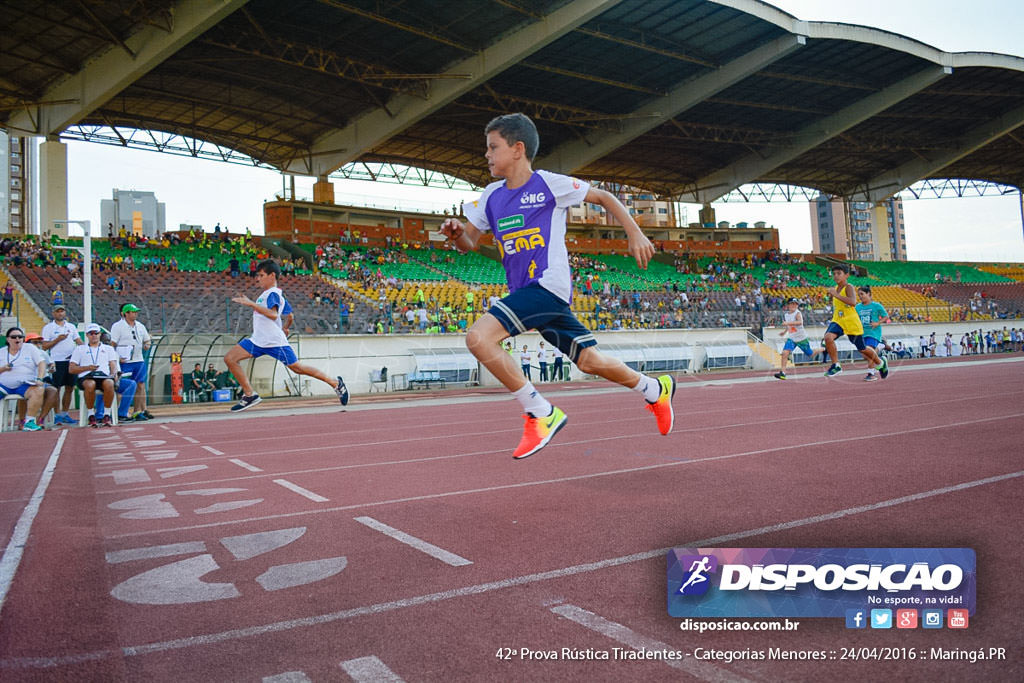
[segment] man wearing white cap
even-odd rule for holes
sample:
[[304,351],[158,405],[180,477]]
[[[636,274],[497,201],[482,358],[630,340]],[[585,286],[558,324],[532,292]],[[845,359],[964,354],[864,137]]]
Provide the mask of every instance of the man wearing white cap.
[[63,394],[60,398],[60,411],[55,414],[55,423],[73,424],[76,422],[68,414],[75,385],[75,375],[68,370],[69,359],[76,346],[83,344],[74,325],[66,320],[66,310],[63,304],[53,306],[53,319],[42,328],[42,350],[47,352],[54,363],[53,383],[59,393],[63,389]]
[[145,326],[137,320],[140,308],[128,302],[121,307],[122,318],[113,324],[110,329],[111,345],[116,348],[118,356],[122,359],[121,366],[124,376],[132,379],[138,384],[134,400],[134,420],[146,420],[154,418],[147,409],[145,384],[148,372],[145,352],[149,350],[151,343],[151,337]]
[[[108,412],[111,408],[115,395],[114,379],[118,370],[118,359],[113,347],[100,343],[101,328],[98,324],[90,323],[86,328],[86,344],[76,347],[71,356],[69,363],[69,370],[78,375],[78,385],[85,393],[84,406],[88,408],[89,414],[88,422],[91,427],[112,425],[112,420]],[[97,389],[102,390],[103,398],[102,410],[94,412],[93,407]]]

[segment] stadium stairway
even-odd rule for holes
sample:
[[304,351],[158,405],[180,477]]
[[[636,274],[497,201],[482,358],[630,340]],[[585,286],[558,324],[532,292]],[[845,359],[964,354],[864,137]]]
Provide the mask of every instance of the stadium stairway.
[[773,348],[764,342],[753,337],[750,337],[747,342],[753,353],[760,357],[769,364],[769,367],[776,368],[780,367],[781,363],[781,354]]
[[13,308],[14,317],[5,317],[4,333],[8,327],[7,320],[17,320],[11,323],[20,327],[27,333],[40,333],[44,325],[49,321],[49,317],[43,312],[26,292],[23,286],[16,278],[12,277],[9,271],[5,268],[0,268],[6,277],[5,279],[11,281],[15,286]]

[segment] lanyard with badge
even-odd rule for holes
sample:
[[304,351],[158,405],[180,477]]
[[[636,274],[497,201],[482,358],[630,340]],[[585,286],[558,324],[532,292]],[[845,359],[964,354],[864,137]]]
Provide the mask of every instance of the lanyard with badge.
[[96,366],[96,370],[99,370],[98,361],[102,355],[102,347],[98,344],[96,348],[96,353],[94,357],[91,345],[87,347],[87,352],[92,362],[91,365]]

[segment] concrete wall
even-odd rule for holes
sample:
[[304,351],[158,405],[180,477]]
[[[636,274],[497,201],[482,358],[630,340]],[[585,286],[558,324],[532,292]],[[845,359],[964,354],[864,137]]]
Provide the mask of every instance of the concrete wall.
[[[958,347],[962,334],[975,330],[989,331],[1002,330],[1004,326],[1008,328],[1024,328],[1024,320],[1014,319],[1006,320],[980,320],[961,322],[903,323],[883,324],[883,336],[888,340],[911,338],[916,340],[922,335],[928,338],[933,331],[939,344],[944,339],[947,332],[952,334],[954,345]],[[764,327],[764,341],[774,348],[777,340],[785,340],[779,336],[782,327]],[[817,346],[824,335],[825,327],[807,327],[807,332],[813,348]]]
[[[352,394],[369,393],[371,373],[387,366],[389,376],[412,373],[417,367],[413,351],[423,349],[465,349],[465,336],[457,334],[441,335],[354,335],[292,336],[291,341],[301,362],[317,367],[331,376],[342,375]],[[594,333],[600,343],[610,354],[616,345],[640,345],[683,344],[692,346],[694,351],[693,368],[701,368],[704,362],[703,346],[747,344],[747,328],[720,329],[626,331]],[[283,365],[266,358],[259,358],[246,368],[257,391],[264,397],[286,395],[287,373]],[[191,362],[214,363],[220,369],[223,365],[219,358],[227,347],[219,347],[209,356],[204,355],[214,335],[196,335],[190,344],[196,345],[196,354],[185,351],[183,355]],[[170,365],[160,344],[152,363],[151,394],[160,394]],[[302,393],[325,397],[333,395],[328,385],[311,378],[301,377]],[[542,337],[532,332],[514,338],[518,348],[526,344],[535,351]],[[481,386],[499,386],[499,382],[481,366],[478,375]],[[570,378],[577,380],[583,377],[573,365]]]

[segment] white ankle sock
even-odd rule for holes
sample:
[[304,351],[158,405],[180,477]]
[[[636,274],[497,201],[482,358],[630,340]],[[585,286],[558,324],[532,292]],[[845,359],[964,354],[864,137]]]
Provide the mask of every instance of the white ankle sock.
[[632,389],[644,395],[645,400],[651,403],[655,403],[659,398],[661,391],[661,385],[657,380],[649,376],[641,374],[639,382]]
[[531,382],[527,382],[520,390],[513,392],[513,396],[517,399],[525,412],[537,417],[545,417],[551,414],[552,410],[552,406],[535,388]]

